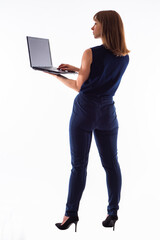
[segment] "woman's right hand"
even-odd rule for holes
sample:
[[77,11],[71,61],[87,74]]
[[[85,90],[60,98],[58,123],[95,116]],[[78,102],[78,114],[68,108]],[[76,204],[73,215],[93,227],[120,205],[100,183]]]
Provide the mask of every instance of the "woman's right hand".
[[79,72],[79,68],[73,66],[68,64],[63,64],[59,65],[58,69],[63,70],[65,70],[73,72],[74,71],[75,72]]

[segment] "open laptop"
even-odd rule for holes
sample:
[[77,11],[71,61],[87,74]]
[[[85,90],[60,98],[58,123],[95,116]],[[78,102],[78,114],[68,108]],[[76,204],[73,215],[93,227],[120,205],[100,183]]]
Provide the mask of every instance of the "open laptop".
[[33,69],[43,71],[50,72],[56,74],[62,74],[71,73],[75,73],[77,72],[62,70],[58,69],[52,65],[52,60],[49,41],[50,40],[42,38],[32,37],[27,36],[27,41],[28,49],[29,53],[30,65]]

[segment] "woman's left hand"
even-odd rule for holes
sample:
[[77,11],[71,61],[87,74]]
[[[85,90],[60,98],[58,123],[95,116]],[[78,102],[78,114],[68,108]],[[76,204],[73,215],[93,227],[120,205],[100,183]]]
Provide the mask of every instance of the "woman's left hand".
[[55,77],[57,77],[57,74],[55,74],[51,72],[44,71],[42,72],[47,73]]
[[44,71],[42,72],[47,73],[57,78],[58,79],[68,79],[66,77],[60,74],[55,74],[51,72]]

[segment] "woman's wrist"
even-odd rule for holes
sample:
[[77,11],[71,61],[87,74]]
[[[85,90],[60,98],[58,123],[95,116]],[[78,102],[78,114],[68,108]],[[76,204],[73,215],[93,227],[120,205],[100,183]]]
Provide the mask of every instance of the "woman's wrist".
[[78,72],[78,74],[80,69],[76,67],[75,68],[75,72]]

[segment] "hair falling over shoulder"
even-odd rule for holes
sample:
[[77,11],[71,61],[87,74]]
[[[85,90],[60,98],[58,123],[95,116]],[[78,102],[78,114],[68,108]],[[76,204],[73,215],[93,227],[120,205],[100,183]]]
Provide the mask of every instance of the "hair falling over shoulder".
[[118,56],[123,56],[127,55],[130,51],[127,48],[125,38],[124,28],[122,20],[120,16],[117,12],[112,10],[107,10],[109,11],[100,11],[95,14],[93,18],[94,20],[99,21],[102,25],[102,37],[103,45],[108,49],[113,52],[113,54],[117,55]]

